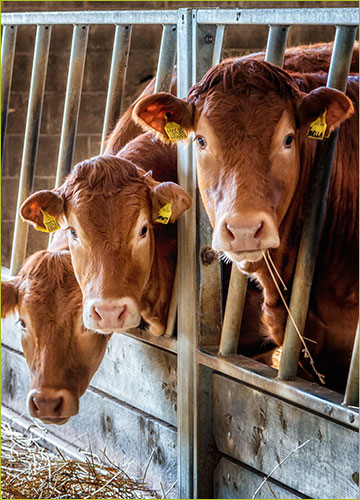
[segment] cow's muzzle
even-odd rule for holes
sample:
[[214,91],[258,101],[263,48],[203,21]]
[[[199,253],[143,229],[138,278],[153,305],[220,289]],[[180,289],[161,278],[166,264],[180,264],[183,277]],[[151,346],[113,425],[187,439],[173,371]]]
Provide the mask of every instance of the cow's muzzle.
[[79,402],[77,398],[71,394],[68,390],[63,389],[59,390],[48,389],[40,390],[34,389],[29,392],[27,399],[27,408],[29,413],[34,417],[39,419],[46,424],[55,424],[60,425],[66,423],[70,417],[78,413]]
[[139,307],[133,299],[129,297],[124,297],[120,299],[116,299],[90,300],[85,303],[83,317],[85,327],[91,330],[106,334],[115,332],[120,333],[124,332],[130,328],[136,327],[139,325],[141,318]]

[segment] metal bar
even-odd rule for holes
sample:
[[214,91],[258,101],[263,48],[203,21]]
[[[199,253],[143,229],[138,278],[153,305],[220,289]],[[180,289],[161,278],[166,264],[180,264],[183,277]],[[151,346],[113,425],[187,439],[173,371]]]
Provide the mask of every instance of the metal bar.
[[317,413],[322,416],[353,428],[358,429],[359,425],[359,415],[357,409],[348,408],[342,405],[343,395],[339,393],[313,383],[298,379],[294,381],[283,382],[277,378],[277,370],[242,355],[230,355],[226,357],[217,357],[215,348],[212,352],[198,352],[197,357],[197,362],[212,369],[216,372],[229,376],[245,384],[252,386],[268,393],[275,397],[278,397]]
[[197,12],[197,23],[202,24],[214,24],[235,25],[242,24],[297,25],[306,25],[310,24],[319,25],[333,25],[337,24],[358,26],[359,12],[358,8],[315,8],[303,9],[291,8],[289,9],[199,9]]
[[89,26],[76,25],[73,30],[73,34],[66,93],[61,136],[55,186],[58,187],[62,184],[65,178],[71,170],[75,145],[80,105],[87,45],[89,29]]
[[281,67],[283,66],[285,52],[288,34],[289,26],[279,25],[271,25],[269,29],[265,58],[265,62],[266,61]]
[[[308,196],[306,212],[295,272],[290,303],[290,309],[300,332],[304,332],[313,277],[321,234],[323,216],[325,212],[327,195],[331,174],[333,160],[338,134],[338,128],[329,137],[318,144],[313,168],[314,176],[311,186],[311,191]],[[330,87],[345,91],[351,62],[352,52],[356,34],[356,28],[343,26],[337,28],[327,84]],[[279,369],[279,378],[286,380],[292,380],[296,375],[301,345],[300,339],[292,323],[288,317]]]
[[[194,358],[197,347],[196,288],[196,174],[192,159],[192,143],[190,142],[186,145],[178,144],[178,180],[181,186],[187,190],[193,199],[193,205],[178,222],[178,260],[179,270],[178,295],[178,436],[178,494],[181,499],[193,498],[194,472],[194,423],[195,419],[194,410],[194,383],[195,375]],[[178,97],[185,98],[192,83],[192,13],[190,9],[179,9],[177,48],[178,60]]]
[[247,287],[247,277],[239,270],[235,264],[232,264],[231,274],[227,298],[223,324],[219,349],[219,355],[225,356],[231,354],[236,354],[239,338],[244,306],[245,302]]
[[5,26],[3,30],[1,53],[1,161],[3,158],[6,133],[8,110],[10,98],[10,94],[12,79],[15,48],[17,30],[17,26]]
[[351,361],[346,389],[343,404],[348,406],[352,406],[359,407],[359,326],[358,326],[354,343]]
[[103,154],[106,139],[109,133],[113,128],[122,111],[123,102],[128,64],[132,31],[132,26],[126,25],[117,25],[115,32],[109,82],[103,129],[100,154]]
[[176,55],[177,30],[176,25],[165,25],[163,28],[158,63],[154,93],[161,92],[170,92],[171,88],[172,78]]
[[35,46],[31,80],[26,125],[18,194],[17,205],[17,215],[15,221],[15,225],[10,268],[12,275],[16,275],[25,258],[28,230],[29,225],[21,220],[18,212],[20,207],[23,202],[30,194],[33,188],[33,183],[42,112],[44,94],[48,60],[51,32],[51,26],[38,26],[36,34]]
[[219,64],[222,59],[223,43],[224,42],[225,26],[223,25],[217,25],[214,45],[213,56],[211,67],[216,65]]
[[93,24],[97,25],[102,24],[116,25],[121,24],[177,24],[177,10],[142,10],[108,11],[82,11],[52,12],[20,12],[1,14],[1,25],[30,25],[49,24],[53,25],[66,24]]

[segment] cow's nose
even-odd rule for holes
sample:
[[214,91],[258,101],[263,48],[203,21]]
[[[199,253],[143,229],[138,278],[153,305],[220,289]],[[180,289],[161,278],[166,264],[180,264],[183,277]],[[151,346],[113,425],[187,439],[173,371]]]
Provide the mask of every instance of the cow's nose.
[[110,304],[94,304],[91,309],[91,315],[98,325],[100,327],[107,328],[105,327],[111,328],[111,325],[115,326],[120,325],[123,321],[126,314],[127,305],[125,304],[118,305]]
[[221,229],[221,239],[224,244],[224,250],[237,252],[258,250],[270,248],[275,248],[279,246],[279,238],[278,231],[271,217],[264,213],[257,214],[259,215],[243,216],[228,216],[223,219]]
[[73,415],[75,415],[78,411],[78,398],[65,389],[58,390],[47,388],[45,389],[34,389],[29,392],[27,399],[27,407],[29,412],[33,417],[41,419],[45,423],[63,424]]
[[41,395],[35,394],[31,396],[31,401],[30,403],[35,416],[39,418],[51,418],[58,417],[61,415],[63,404],[63,397],[61,396],[53,398],[51,397],[45,397]]
[[140,321],[140,315],[138,307],[134,300],[129,297],[124,297],[120,299],[114,299],[89,301],[84,309],[84,323],[87,328],[97,330],[105,333],[125,331],[127,328],[136,327]]

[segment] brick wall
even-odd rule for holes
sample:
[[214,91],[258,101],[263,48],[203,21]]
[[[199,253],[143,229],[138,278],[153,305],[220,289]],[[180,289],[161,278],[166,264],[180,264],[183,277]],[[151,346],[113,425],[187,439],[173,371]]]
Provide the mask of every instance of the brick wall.
[[[36,27],[18,27],[15,61],[4,159],[2,169],[2,265],[9,266],[13,234],[13,224],[15,216],[19,174],[21,161]],[[49,61],[35,178],[34,190],[52,188],[55,182],[55,174],[59,144],[72,34],[72,26],[54,26],[52,31]],[[79,161],[99,153],[114,30],[114,26],[91,26],[90,29],[74,161]],[[2,12],[31,11],[159,9],[186,7],[200,7],[243,8],[330,7],[344,6],[343,2],[201,2],[92,2],[88,1],[48,2],[28,2],[4,1],[2,5]],[[142,90],[155,73],[161,36],[161,26],[134,26],[131,47],[125,99],[126,107]],[[263,49],[266,43],[267,27],[228,27],[225,38],[224,55],[229,56]],[[289,45],[333,40],[334,27],[294,27],[290,30]],[[47,235],[29,229],[28,255],[47,245]],[[357,6],[357,2],[346,2],[346,7]]]

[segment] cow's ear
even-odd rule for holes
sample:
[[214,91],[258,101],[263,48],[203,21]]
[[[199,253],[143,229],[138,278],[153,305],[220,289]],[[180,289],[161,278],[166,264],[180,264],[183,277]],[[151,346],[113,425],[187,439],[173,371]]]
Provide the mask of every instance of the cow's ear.
[[23,202],[20,208],[20,214],[24,221],[31,223],[37,228],[46,230],[44,223],[44,212],[57,220],[64,214],[64,200],[55,189],[54,191],[48,190],[42,190],[44,191],[39,191],[33,194]]
[[301,100],[298,109],[298,122],[299,128],[307,132],[311,123],[313,122],[326,111],[325,118],[327,127],[326,132],[326,137],[337,127],[352,114],[354,110],[351,100],[342,92],[328,87],[320,87],[307,94]]
[[152,211],[153,221],[166,224],[169,222],[175,222],[185,211],[191,207],[192,201],[191,197],[182,187],[175,183],[171,182],[157,182],[148,173],[144,177],[150,189],[150,193],[152,204]]
[[1,282],[1,317],[4,318],[8,315],[15,311],[18,303],[18,291],[17,287],[14,282],[10,281]]
[[[165,141],[172,140],[183,139],[193,130],[193,109],[192,105],[183,100],[176,97],[169,93],[161,92],[162,93],[153,94],[140,99],[134,108],[133,113],[133,120],[137,123],[146,131],[155,131],[159,133],[159,137]],[[173,139],[169,134],[169,130],[166,126],[169,122],[173,128],[174,132]]]

